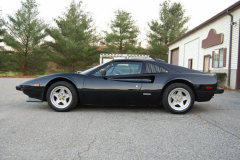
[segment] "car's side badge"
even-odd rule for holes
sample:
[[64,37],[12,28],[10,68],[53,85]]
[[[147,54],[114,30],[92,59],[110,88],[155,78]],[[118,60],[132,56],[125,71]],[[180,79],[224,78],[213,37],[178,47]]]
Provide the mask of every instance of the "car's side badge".
[[143,93],[143,95],[151,95],[151,93]]

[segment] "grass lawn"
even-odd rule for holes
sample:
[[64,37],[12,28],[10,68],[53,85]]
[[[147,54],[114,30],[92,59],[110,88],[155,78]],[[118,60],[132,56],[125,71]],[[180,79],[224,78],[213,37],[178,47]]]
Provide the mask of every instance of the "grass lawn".
[[20,76],[24,75],[20,72],[3,72],[5,73],[1,72],[0,71],[0,76]]
[[31,78],[32,77],[33,78],[43,76],[45,76],[47,74],[43,75],[32,75],[22,76],[24,75],[20,72],[3,72],[5,73],[1,72],[0,73],[0,77],[16,77],[21,78],[21,77],[25,78],[23,77],[27,78],[27,77]]

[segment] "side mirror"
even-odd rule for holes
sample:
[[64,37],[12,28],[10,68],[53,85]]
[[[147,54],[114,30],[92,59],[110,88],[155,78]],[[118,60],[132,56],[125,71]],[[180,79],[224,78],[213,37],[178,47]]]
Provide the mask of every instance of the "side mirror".
[[78,72],[75,72],[79,74],[83,72],[81,71],[77,71]]
[[104,77],[106,76],[106,70],[103,69],[100,71],[103,78]]

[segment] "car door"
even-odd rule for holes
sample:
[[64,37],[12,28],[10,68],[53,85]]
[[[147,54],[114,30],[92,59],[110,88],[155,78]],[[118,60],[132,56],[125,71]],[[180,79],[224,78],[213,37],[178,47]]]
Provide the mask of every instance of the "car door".
[[[133,61],[117,62],[117,61],[111,63],[97,71],[86,77],[84,84],[83,90],[84,96],[84,104],[111,105],[136,105],[139,100],[139,92],[141,88],[142,84],[141,79],[142,69],[143,63],[140,61]],[[106,70],[106,75],[104,76],[101,75],[101,70]]]

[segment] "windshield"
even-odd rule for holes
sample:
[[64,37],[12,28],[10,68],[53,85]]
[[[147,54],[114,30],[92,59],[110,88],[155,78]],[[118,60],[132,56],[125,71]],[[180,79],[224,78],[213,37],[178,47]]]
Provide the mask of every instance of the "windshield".
[[92,68],[86,70],[82,72],[81,73],[81,74],[86,75],[95,69],[99,67],[105,65],[103,64],[96,66]]

